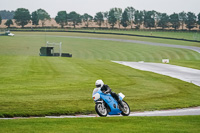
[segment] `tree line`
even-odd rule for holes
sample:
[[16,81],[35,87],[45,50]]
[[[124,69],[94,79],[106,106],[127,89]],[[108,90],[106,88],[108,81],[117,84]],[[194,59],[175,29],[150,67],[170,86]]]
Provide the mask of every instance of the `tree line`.
[[13,19],[14,15],[14,12],[16,11],[10,11],[4,10],[0,10],[0,15],[2,19]]
[[[100,28],[104,24],[105,24],[107,28],[109,25],[112,29],[117,24],[119,29],[122,25],[125,29],[129,26],[136,29],[140,29],[142,25],[146,28],[152,29],[153,28],[159,28],[157,27],[164,29],[172,27],[175,31],[181,27],[182,31],[183,30],[185,25],[188,30],[190,30],[199,26],[199,30],[200,28],[200,12],[197,16],[192,12],[187,12],[174,13],[170,15],[169,15],[165,13],[161,13],[153,10],[154,11],[147,11],[145,10],[141,11],[137,10],[132,7],[128,7],[124,9],[124,11],[120,8],[112,8],[108,11],[104,12],[97,12],[95,16],[94,17],[86,13],[82,15],[81,15],[74,11],[68,13],[65,11],[60,11],[58,12],[56,17],[55,18],[56,23],[58,23],[62,28],[68,25],[70,21],[75,29],[78,24],[84,23],[86,28],[87,26],[88,28],[91,22],[95,22]],[[51,19],[49,14],[43,9],[39,9],[35,11],[30,14],[29,10],[24,8],[18,8],[14,13],[13,19],[15,19],[15,23],[23,28],[26,25],[31,22],[35,26],[39,25],[39,21],[43,22],[42,23],[42,27],[44,27],[46,21]],[[10,27],[10,25],[13,25],[12,19],[8,19],[5,24],[6,26]],[[0,25],[2,21],[1,13],[0,16]]]

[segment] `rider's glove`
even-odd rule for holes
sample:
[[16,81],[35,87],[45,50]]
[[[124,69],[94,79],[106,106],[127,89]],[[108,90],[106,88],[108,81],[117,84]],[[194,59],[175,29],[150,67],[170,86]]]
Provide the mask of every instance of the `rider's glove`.
[[104,91],[104,94],[108,94],[109,92],[108,91]]

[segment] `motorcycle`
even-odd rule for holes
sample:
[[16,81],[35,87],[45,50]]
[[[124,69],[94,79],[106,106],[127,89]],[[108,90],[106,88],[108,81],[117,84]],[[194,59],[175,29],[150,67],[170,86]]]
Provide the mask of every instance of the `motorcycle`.
[[118,94],[118,95],[120,99],[121,101],[122,99],[122,105],[123,103],[124,107],[123,109],[120,104],[118,104],[117,100],[116,100],[112,97],[110,93],[106,94],[104,93],[100,90],[98,91],[92,96],[94,101],[95,101],[95,109],[98,115],[102,117],[106,117],[108,114],[111,115],[120,115],[120,114],[124,116],[128,116],[130,113],[130,109],[128,104],[124,101],[123,102],[123,98],[126,96],[121,93]]

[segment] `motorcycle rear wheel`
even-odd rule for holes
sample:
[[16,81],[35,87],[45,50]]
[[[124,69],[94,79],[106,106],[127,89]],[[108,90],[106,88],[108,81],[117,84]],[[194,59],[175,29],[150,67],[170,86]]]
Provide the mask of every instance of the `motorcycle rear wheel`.
[[122,99],[123,106],[124,104],[124,110],[126,111],[122,111],[121,114],[124,116],[129,116],[130,112],[130,108],[128,104],[124,101]]
[[102,117],[106,117],[108,113],[106,107],[101,105],[104,103],[96,103],[95,108],[96,111],[98,115]]

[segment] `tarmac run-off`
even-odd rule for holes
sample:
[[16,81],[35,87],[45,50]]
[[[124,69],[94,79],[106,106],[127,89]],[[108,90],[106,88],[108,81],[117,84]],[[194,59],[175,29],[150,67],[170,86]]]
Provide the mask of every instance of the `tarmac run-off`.
[[[200,107],[196,107],[192,108],[176,109],[171,110],[167,110],[153,111],[137,112],[131,112],[129,116],[131,117],[136,116],[134,117],[139,116],[176,116],[193,115],[200,115]],[[6,118],[0,118],[1,119],[22,119],[39,118],[89,118],[100,117],[96,114],[90,114],[88,115],[77,115],[71,116],[67,115],[55,116],[36,117],[22,117]],[[121,117],[121,115],[109,116],[109,115],[106,117]]]
[[164,75],[179,79],[184,81],[192,83],[198,86],[200,86],[200,70],[196,69],[195,69],[184,67],[174,65],[159,63],[140,62],[134,62],[116,61],[112,61],[116,63],[117,63],[137,69],[145,71],[148,71]]

